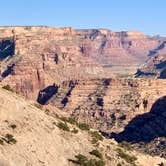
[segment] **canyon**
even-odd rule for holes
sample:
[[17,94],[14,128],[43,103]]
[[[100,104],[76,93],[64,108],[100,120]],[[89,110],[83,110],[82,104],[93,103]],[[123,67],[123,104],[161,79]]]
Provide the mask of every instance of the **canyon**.
[[71,28],[32,27],[1,27],[0,30],[1,38],[0,36],[1,43],[0,41],[1,78],[2,82],[10,84],[17,92],[20,92],[29,99],[36,99],[38,91],[54,83],[59,84],[66,80],[85,78],[99,78],[122,77],[132,76],[142,64],[149,60],[149,55],[153,50],[160,49],[159,55],[164,55],[165,48],[161,46],[165,40],[165,38],[157,38],[144,35],[139,32],[113,32],[110,30],[101,29],[87,30],[75,30]]
[[134,145],[134,148],[154,156],[156,155],[166,159],[166,115],[164,111],[165,104],[166,70],[166,50],[165,46],[166,42],[166,38],[157,36],[148,36],[136,31],[120,32],[115,32],[105,29],[76,30],[70,27],[62,28],[57,28],[42,26],[39,27],[31,26],[26,27],[0,27],[0,79],[2,85],[9,85],[13,91],[32,101],[36,101],[42,105],[50,107],[53,112],[60,112],[65,113],[65,116],[74,118],[77,122],[88,124],[93,128],[100,131],[104,136],[119,142],[125,141]]
[[[96,144],[92,143],[93,137],[92,133],[97,133],[97,131],[93,129],[87,130],[89,131],[79,129],[76,125],[66,122],[66,126],[68,126],[67,131],[57,125],[60,124],[65,124],[64,120],[59,116],[63,117],[62,111],[60,116],[55,115],[55,110],[51,110],[51,107],[47,106],[39,109],[34,101],[30,102],[22,98],[22,96],[6,90],[4,88],[0,87],[0,133],[0,165],[5,166],[25,166],[29,165],[40,166],[46,165],[47,166],[74,166],[75,156],[82,156],[84,163],[85,161],[90,164],[96,162],[99,164],[103,163],[108,166],[113,165],[122,164],[127,166],[135,164],[139,166],[148,166],[150,165],[155,166],[159,164],[166,164],[166,159],[159,157],[153,157],[149,155],[138,152],[135,150],[128,150],[120,144],[119,144],[114,140],[105,138],[101,139],[102,137],[97,134],[100,139]],[[103,156],[99,158],[89,153],[94,150],[101,153],[98,153]],[[128,157],[120,156],[121,153]],[[58,108],[56,112],[58,112]],[[47,109],[47,113],[45,112]]]

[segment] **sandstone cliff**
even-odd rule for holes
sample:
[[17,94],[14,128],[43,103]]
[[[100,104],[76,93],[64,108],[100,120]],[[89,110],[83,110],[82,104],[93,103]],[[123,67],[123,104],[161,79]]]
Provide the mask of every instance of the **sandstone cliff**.
[[92,125],[92,126],[106,131],[115,129],[118,130],[122,127],[135,116],[144,113],[149,112],[155,102],[161,97],[165,96],[165,92],[164,89],[166,85],[166,80],[140,79],[119,79],[116,78],[112,79],[100,79],[78,80],[65,81],[58,86],[53,85],[46,88],[40,91],[38,98],[38,102],[42,104],[50,104],[68,113],[73,116],[77,117],[81,121],[83,121]]
[[71,28],[32,27],[0,27],[0,56],[1,64],[0,68],[1,72],[1,79],[4,83],[9,84],[18,92],[20,92],[29,99],[36,99],[39,90],[54,83],[60,83],[65,80],[84,78],[99,78],[121,76],[129,75],[134,73],[140,64],[144,63],[148,57],[149,51],[153,50],[160,45],[160,39],[151,38],[138,32],[115,32],[103,29],[85,30],[75,30]]

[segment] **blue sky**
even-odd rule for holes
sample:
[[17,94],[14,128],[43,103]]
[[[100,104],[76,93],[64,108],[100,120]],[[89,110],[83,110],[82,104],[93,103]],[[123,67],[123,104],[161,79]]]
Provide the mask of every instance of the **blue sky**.
[[0,12],[0,25],[45,25],[59,27],[71,26],[78,29],[89,28],[104,28],[111,29],[115,31],[132,30],[138,30],[144,33],[152,35],[158,35],[166,36],[166,0],[8,0],[4,0],[0,2],[1,7]]

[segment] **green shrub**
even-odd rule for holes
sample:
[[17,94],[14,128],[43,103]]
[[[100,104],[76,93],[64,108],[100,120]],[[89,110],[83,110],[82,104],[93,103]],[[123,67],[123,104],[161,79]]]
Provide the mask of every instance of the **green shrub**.
[[77,134],[78,132],[78,131],[75,127],[72,131],[71,129],[71,132]]
[[75,118],[71,117],[61,117],[57,116],[57,118],[65,122],[67,122],[74,125],[77,125],[77,122]]
[[5,141],[9,144],[15,144],[17,142],[15,138],[14,139],[13,135],[9,134],[6,134],[5,137]]
[[99,141],[103,141],[103,139],[102,135],[100,135],[98,131],[90,131],[90,133],[92,137],[93,138],[97,140],[97,141],[101,140]]
[[121,149],[118,148],[117,151],[119,157],[123,158],[126,162],[130,163],[134,163],[137,159],[135,156],[131,156],[127,154]]
[[67,120],[68,123],[73,124],[77,124],[77,122],[75,118],[71,117],[70,116]]
[[46,109],[45,112],[47,115],[51,112],[50,111],[49,109]]
[[0,139],[0,145],[3,145],[4,143],[2,139]]
[[42,110],[42,105],[38,103],[34,103],[34,106],[37,108]]
[[101,136],[98,131],[90,131],[89,133],[91,134],[92,138],[91,143],[93,144],[97,144],[99,140],[100,141],[104,141],[103,140],[102,134]]
[[85,166],[86,166],[87,161],[88,161],[87,157],[81,154],[79,154],[75,156],[76,160],[69,159],[69,161],[78,165]]
[[78,123],[78,127],[82,130],[90,130],[90,128],[88,124],[84,123]]
[[99,160],[96,162],[96,166],[105,166],[105,162],[103,160]]
[[53,122],[53,125],[57,125],[56,122]]
[[9,91],[13,92],[12,87],[11,89],[10,85],[4,85],[2,88]]
[[79,154],[75,156],[76,160],[73,160],[69,159],[69,161],[74,163],[75,164],[83,166],[105,166],[105,162],[102,160],[90,159],[89,161],[87,157],[81,154]]
[[117,145],[127,150],[132,150],[132,148],[131,144],[125,141],[123,141],[121,142]]
[[97,144],[98,142],[99,141],[95,138],[92,138],[91,143],[93,144]]
[[102,160],[90,159],[90,161],[89,159],[85,165],[86,166],[105,166],[105,162]]
[[97,150],[91,150],[93,151],[89,152],[90,154],[95,156],[101,159],[103,158],[102,154],[96,149]]
[[86,166],[96,166],[96,164],[97,160],[95,159],[91,159],[87,161]]
[[12,124],[8,127],[10,127],[14,130],[17,126],[14,124]]
[[83,164],[88,160],[87,157],[81,154],[76,155],[75,157],[77,160],[79,164]]
[[65,122],[69,122],[68,123],[77,125],[77,122],[75,118],[71,117],[58,117],[59,119]]
[[70,130],[66,122],[58,122],[57,127],[65,131],[70,131]]

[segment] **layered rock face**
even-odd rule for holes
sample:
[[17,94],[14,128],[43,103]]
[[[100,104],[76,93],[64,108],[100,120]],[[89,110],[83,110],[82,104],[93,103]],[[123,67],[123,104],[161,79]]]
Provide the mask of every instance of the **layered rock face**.
[[36,99],[39,90],[54,83],[60,83],[65,80],[84,78],[100,78],[131,74],[135,72],[137,67],[145,61],[150,50],[153,50],[160,45],[160,40],[146,36],[138,32],[113,32],[109,30],[100,29],[98,30],[75,30],[71,28],[61,28],[39,27],[0,27],[0,41],[1,79],[4,83],[9,84],[18,92],[20,92],[29,99]]
[[[162,157],[166,157],[166,151],[165,147],[166,143],[166,126],[165,124],[166,120],[165,111],[166,99],[165,94],[166,80],[144,79],[129,79],[115,78],[113,79],[101,79],[79,80],[65,81],[57,87],[54,85],[48,87],[39,92],[38,102],[42,104],[50,104],[68,114],[72,117],[76,119],[80,122],[88,124],[92,127],[100,130],[105,136],[116,139],[119,142],[125,141],[129,142],[134,145],[134,147],[152,155],[158,155]],[[51,89],[57,89],[52,93]]]
[[[166,80],[141,79],[91,79],[89,80],[79,80],[65,81],[59,86],[54,94],[49,94],[48,88],[39,92],[39,96],[38,101],[42,104],[50,104],[68,113],[80,121],[90,124],[92,127],[106,131],[121,131],[128,122],[137,115],[149,112],[152,106],[157,99],[165,95],[164,89],[166,86]],[[47,95],[50,98],[46,98]]]

